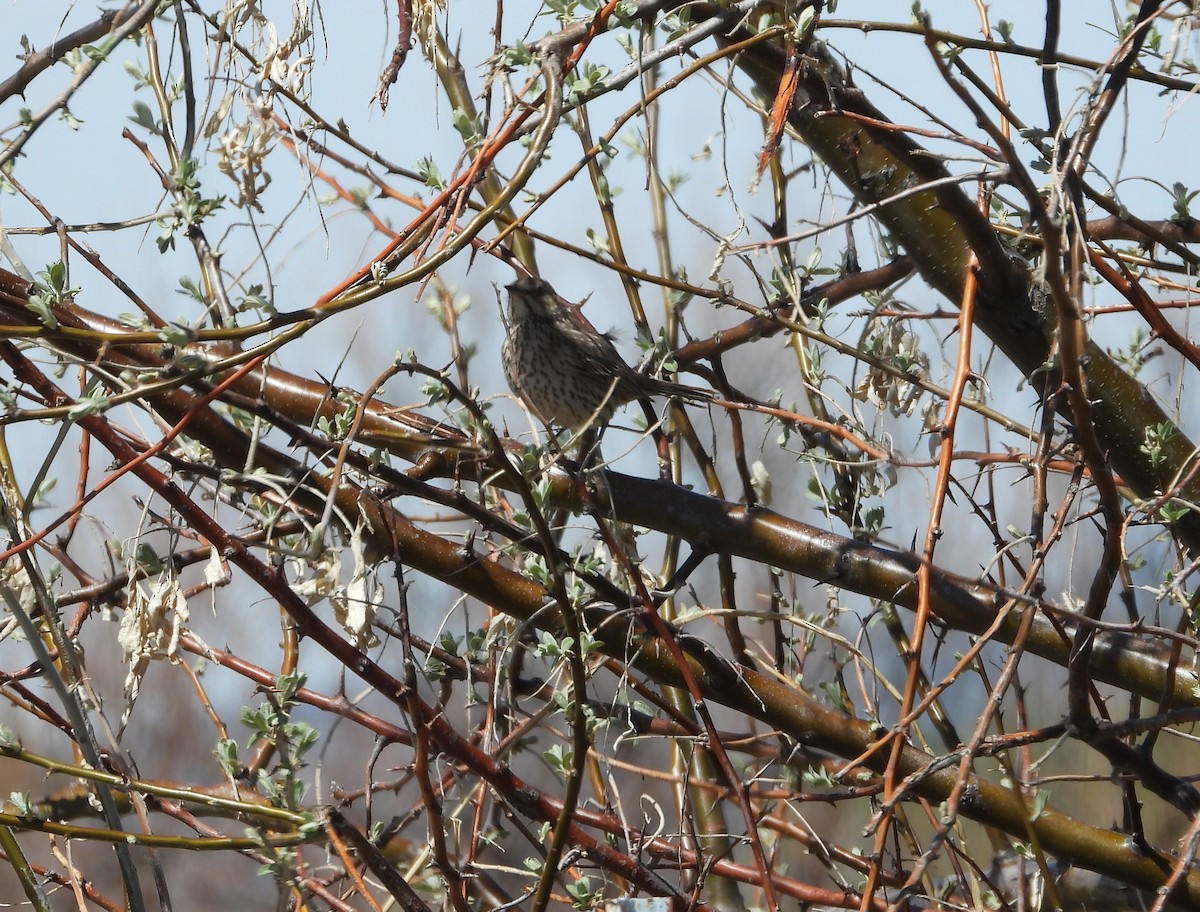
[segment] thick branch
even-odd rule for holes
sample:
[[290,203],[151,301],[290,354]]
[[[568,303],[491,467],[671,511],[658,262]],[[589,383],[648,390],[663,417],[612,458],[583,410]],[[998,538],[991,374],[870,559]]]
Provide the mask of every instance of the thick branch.
[[[989,222],[957,184],[943,181],[934,189],[908,194],[880,209],[877,215],[930,284],[957,305],[971,252],[979,259],[979,290],[975,322],[1040,391],[1056,390],[1059,378],[1049,361],[1054,316],[1039,308],[1031,291],[1029,269],[1022,259],[1006,251]],[[950,176],[939,160],[904,133],[871,125],[888,121],[849,80],[846,73],[819,41],[807,50],[809,59],[789,122],[858,199],[870,204]],[[1169,491],[1188,503],[1200,503],[1200,479],[1195,476],[1195,447],[1139,382],[1120,368],[1106,352],[1089,340],[1081,362],[1086,371],[1096,433],[1113,467],[1140,498],[1150,501]],[[770,98],[775,94],[785,60],[782,42],[761,42],[737,57],[737,62]],[[1200,552],[1200,513],[1191,509],[1173,528],[1190,550]],[[1171,428],[1154,460],[1144,449],[1147,427]],[[743,36],[737,32],[721,40],[733,43]]]

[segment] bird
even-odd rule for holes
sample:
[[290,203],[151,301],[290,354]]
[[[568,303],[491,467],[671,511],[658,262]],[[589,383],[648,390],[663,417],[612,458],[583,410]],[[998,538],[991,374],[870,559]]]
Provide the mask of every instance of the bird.
[[549,424],[575,430],[590,424],[605,425],[619,407],[634,400],[659,396],[704,401],[715,399],[713,391],[670,382],[638,372],[623,359],[607,335],[598,332],[542,278],[524,274],[507,287],[509,304],[506,335],[502,349],[502,360],[508,384],[527,406]]

